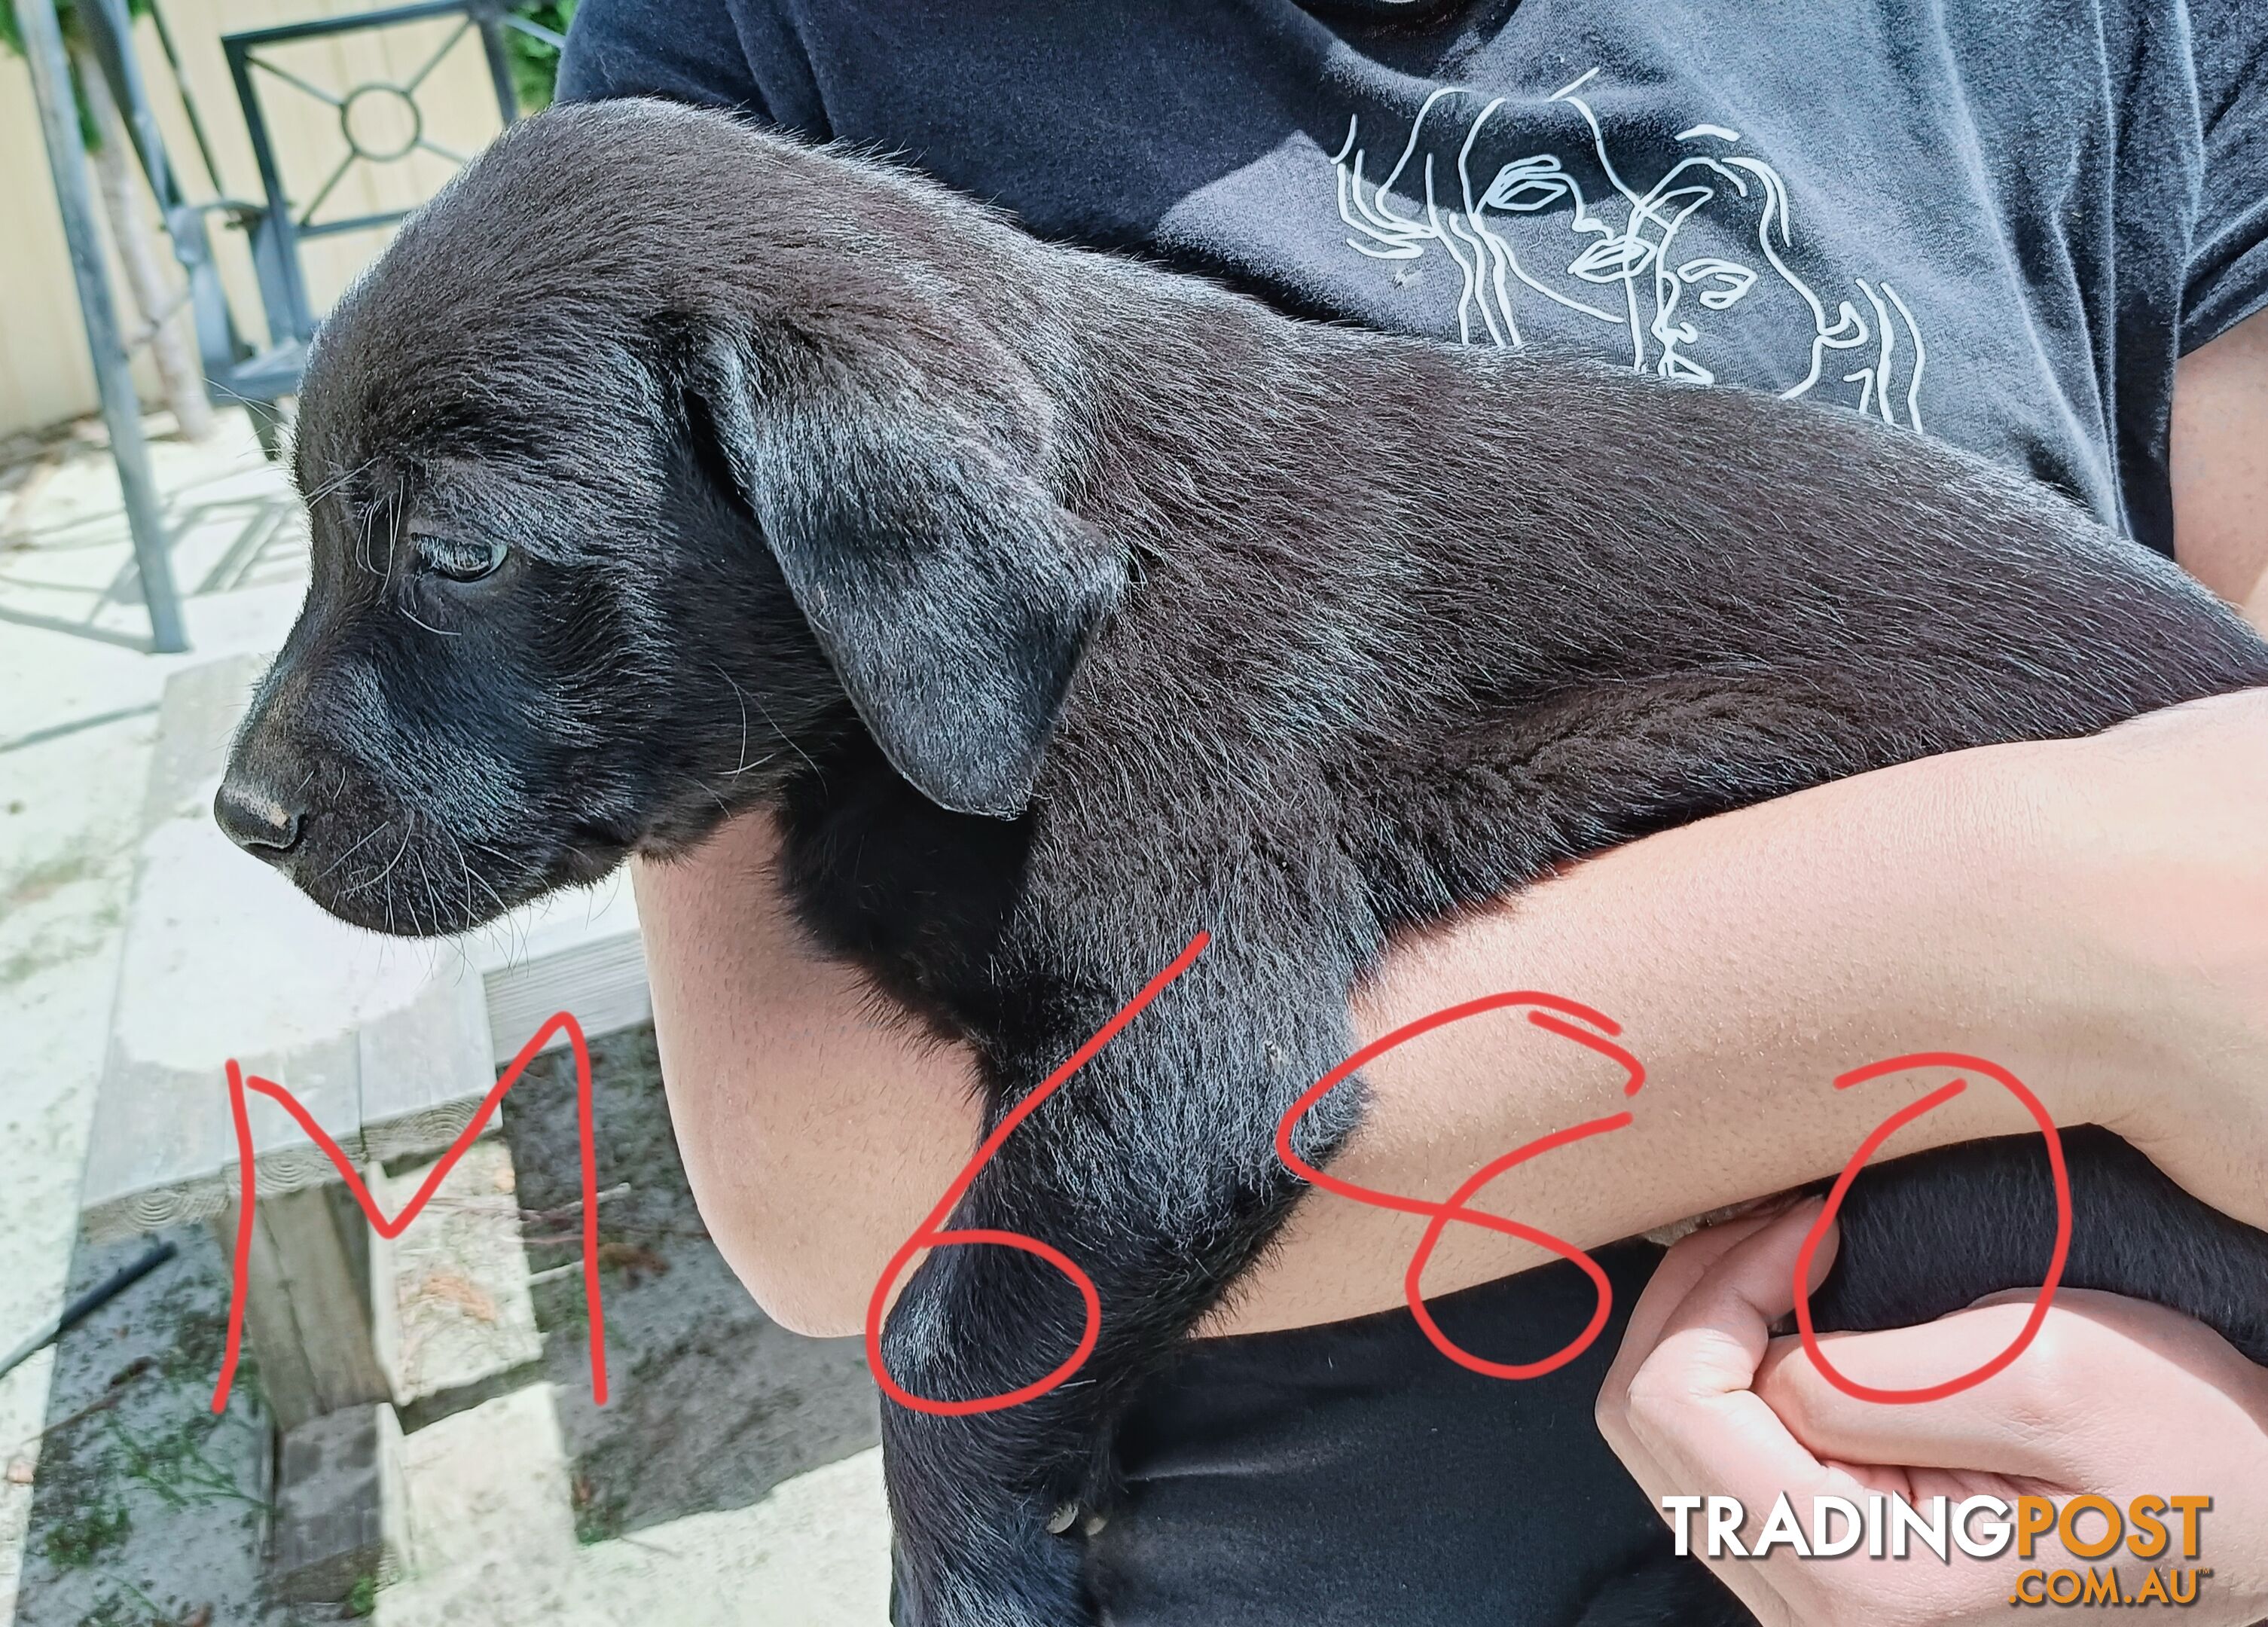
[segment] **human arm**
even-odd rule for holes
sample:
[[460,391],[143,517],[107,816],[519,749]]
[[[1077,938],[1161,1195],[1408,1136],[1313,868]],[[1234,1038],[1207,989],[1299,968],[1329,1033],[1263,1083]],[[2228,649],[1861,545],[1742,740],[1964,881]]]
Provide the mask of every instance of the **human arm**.
[[[1354,1012],[1363,1039],[1468,997],[1521,986],[1573,997],[1615,1017],[1653,1075],[1632,1127],[1532,1162],[1483,1199],[1585,1247],[1831,1173],[1885,1108],[1828,1087],[1848,1067],[1922,1047],[1968,1049],[2016,1070],[2064,1123],[2108,1123],[2204,1198],[2268,1225],[2268,696],[2251,696],[2146,718],[2095,740],[1956,754],[1870,774],[1654,837],[1584,863],[1520,899],[1394,948]],[[770,872],[776,836],[762,816],[735,821],[687,861],[636,866],[666,1071],[688,1169],[719,1247],[772,1314],[808,1332],[854,1331],[880,1267],[968,1158],[977,1136],[973,1070],[956,1049],[917,1041],[863,995],[855,975],[801,944]],[[1338,1167],[1351,1180],[1396,1191],[1442,1196],[1471,1168],[1541,1134],[1619,1107],[1616,1071],[1507,1017],[1446,1029],[1371,1067],[1373,1110]],[[2180,551],[2205,582],[2234,600],[2268,564],[2268,315],[2256,316],[2185,359],[2176,394],[2172,453]],[[1418,1220],[1323,1198],[1308,1203],[1215,1327],[1244,1330],[1327,1320],[1395,1305]],[[1436,1293],[1540,1262],[1543,1255],[1452,1227],[1425,1280]],[[1972,1092],[1904,1134],[1901,1151],[2029,1127],[1999,1093]]]
[[[2268,887],[2258,808],[2268,804],[2268,694],[2252,694],[2165,712],[2092,740],[1955,754],[1838,783],[1660,836],[1588,861],[1506,906],[1395,948],[1354,1012],[1365,1038],[1471,995],[1519,986],[1568,994],[1613,1015],[1651,1074],[1633,1126],[1536,1160],[1485,1199],[1585,1247],[1830,1173],[1886,1110],[1882,1096],[1829,1087],[1850,1066],[1925,1046],[1970,1049],[2015,1069],[2064,1123],[2102,1122],[2129,1136],[2199,1196],[2258,1223],[2268,1215]],[[854,975],[800,945],[769,873],[773,832],[761,818],[732,824],[690,861],[637,869],[665,1071],[689,1174],[718,1245],[768,1311],[806,1332],[854,1331],[880,1266],[966,1160],[976,1136],[970,1065],[957,1049],[917,1042],[862,996]],[[1619,1070],[1520,1023],[1491,1018],[1439,1032],[1371,1068],[1373,1112],[1337,1168],[1355,1182],[1442,1196],[1469,1170],[1533,1137],[1622,1106]],[[1316,1197],[1216,1326],[1243,1330],[1322,1321],[1395,1305],[1418,1220]],[[1999,1093],[1970,1092],[1901,1135],[1900,1151],[2029,1127]],[[1452,1227],[1425,1281],[1438,1293],[1540,1261]]]
[[[1926,1511],[1928,1499],[2106,1497],[2124,1513],[2137,1498],[2211,1497],[2197,1518],[2197,1552],[2183,1554],[2183,1521],[2172,1519],[2167,1553],[2138,1562],[2125,1549],[2095,1558],[2075,1556],[2051,1533],[2030,1554],[1870,1560],[1864,1546],[1843,1557],[1721,1557],[1711,1567],[1766,1627],[1889,1627],[2003,1620],[2021,1588],[2038,1603],[2046,1572],[2117,1566],[2121,1591],[2131,1599],[2147,1569],[2195,1571],[2193,1619],[2239,1627],[2268,1616],[2268,1370],[2255,1366],[2203,1325],[2154,1305],[2076,1290],[2059,1294],[2022,1358],[1970,1389],[1929,1402],[1891,1406],[1852,1399],[1830,1384],[1796,1340],[1769,1334],[1791,1307],[1796,1251],[1820,1209],[1816,1200],[1703,1232],[1673,1248],[1638,1301],[1598,1404],[1601,1430],[1650,1497],[1735,1496],[1749,1516],[1740,1534],[1749,1547],[1783,1492],[1804,1532],[1811,1531],[1811,1498],[1833,1495],[1865,1506],[1869,1492],[1896,1493]],[[2031,1295],[2001,1295],[1926,1326],[1822,1339],[1833,1365],[1858,1384],[1910,1388],[1976,1367],[2008,1344],[2030,1313]],[[2097,1513],[2077,1526],[2089,1549],[2108,1522]],[[1831,1261],[1831,1248],[1814,1261],[1815,1283]]]
[[2178,366],[2171,410],[2169,473],[2175,508],[2177,557],[2186,569],[2268,632],[2268,310],[2263,310],[2183,357]]

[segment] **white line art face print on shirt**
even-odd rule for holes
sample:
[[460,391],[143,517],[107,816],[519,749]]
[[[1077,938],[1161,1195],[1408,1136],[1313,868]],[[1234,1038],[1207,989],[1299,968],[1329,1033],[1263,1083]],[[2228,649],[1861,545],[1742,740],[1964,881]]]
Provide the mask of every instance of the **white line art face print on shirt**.
[[[1889,281],[1852,278],[1860,300],[1837,298],[1834,310],[1786,260],[1795,239],[1786,185],[1773,166],[1738,151],[1738,131],[1705,121],[1677,134],[1685,152],[1643,192],[1624,179],[1610,154],[1597,115],[1579,92],[1597,74],[1595,68],[1549,97],[1582,123],[1603,183],[1587,194],[1582,176],[1555,154],[1543,151],[1504,163],[1484,182],[1476,180],[1473,155],[1491,119],[1509,99],[1498,96],[1470,114],[1452,176],[1438,174],[1435,153],[1418,154],[1429,117],[1444,103],[1480,101],[1478,93],[1456,86],[1435,91],[1420,107],[1397,158],[1381,180],[1368,180],[1358,117],[1350,117],[1346,140],[1332,159],[1349,247],[1376,260],[1417,261],[1437,247],[1454,261],[1462,280],[1455,313],[1461,341],[1516,348],[1524,342],[1519,317],[1539,298],[1623,333],[1634,370],[1698,383],[1718,382],[1719,366],[1737,368],[1778,347],[1756,342],[1764,335],[1809,335],[1808,355],[1794,354],[1775,379],[1744,380],[1778,388],[1782,397],[1845,394],[1837,384],[1858,387],[1850,404],[1893,425],[1922,429],[1920,394],[1929,353],[1914,313]],[[1415,159],[1420,164],[1424,215],[1403,213],[1394,194]],[[1680,235],[1697,216],[1719,251],[1681,254]],[[1420,274],[1405,269],[1394,280],[1406,287]]]

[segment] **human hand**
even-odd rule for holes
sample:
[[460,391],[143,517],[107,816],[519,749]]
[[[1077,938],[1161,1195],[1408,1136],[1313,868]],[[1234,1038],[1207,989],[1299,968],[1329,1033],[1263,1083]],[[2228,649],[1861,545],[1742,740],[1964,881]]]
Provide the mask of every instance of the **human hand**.
[[[1742,1219],[1695,1234],[1670,1250],[1637,1306],[1597,1404],[1601,1431],[1649,1496],[1732,1495],[1748,1513],[1740,1535],[1751,1544],[1783,1491],[1808,1534],[1812,1498],[1895,1492],[1919,1507],[1940,1494],[1949,1499],[2102,1494],[2124,1511],[2136,1496],[2210,1495],[2194,1565],[2205,1567],[2186,1620],[2237,1627],[2268,1617],[2268,1375],[2198,1322],[2143,1302],[2073,1290],[2058,1293],[2033,1344],[2001,1373],[1948,1398],[1901,1406],[1857,1401],[1830,1385],[1794,1338],[1771,1338],[1769,1328],[1792,1308],[1794,1258],[1820,1205],[1811,1199],[1773,1216]],[[1783,1546],[1761,1558],[1723,1558],[1710,1566],[1766,1627],[2005,1622],[2025,1572],[2117,1568],[2122,1597],[2133,1597],[2153,1560],[2077,1557],[2053,1534],[2039,1539],[2030,1557],[1971,1558],[1956,1548],[1944,1564],[1925,1548],[1906,1559],[1800,1558]],[[2025,1321],[2033,1295],[2002,1295],[1924,1327],[1822,1338],[1837,1369],[1860,1384],[1907,1388],[1972,1369],[2006,1347]],[[2168,1518],[2171,1541],[2156,1566],[2194,1567],[2180,1557],[2180,1521]],[[2080,1543],[2090,1546],[2102,1522],[2085,1515]],[[1832,1256],[1831,1236],[1813,1268],[1822,1277]],[[1697,1553],[1705,1522],[1691,1523]]]

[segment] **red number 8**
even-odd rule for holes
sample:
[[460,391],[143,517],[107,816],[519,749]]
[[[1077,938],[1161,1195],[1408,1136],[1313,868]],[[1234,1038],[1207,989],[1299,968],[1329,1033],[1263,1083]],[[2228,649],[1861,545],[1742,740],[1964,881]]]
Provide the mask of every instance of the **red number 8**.
[[[1430,1224],[1404,1274],[1405,1299],[1428,1340],[1449,1359],[1485,1376],[1516,1380],[1540,1377],[1579,1358],[1598,1336],[1612,1311],[1612,1288],[1603,1271],[1586,1252],[1556,1236],[1520,1222],[1464,1206],[1472,1196],[1509,1168],[1556,1148],[1624,1127],[1633,1121],[1628,1110],[1553,1132],[1515,1149],[1474,1172],[1446,1202],[1436,1203],[1360,1186],[1307,1163],[1295,1153],[1290,1142],[1293,1127],[1323,1096],[1362,1067],[1410,1040],[1462,1019],[1514,1005],[1532,1006],[1528,1018],[1533,1025],[1576,1042],[1619,1064],[1626,1071],[1625,1096],[1635,1095],[1646,1080],[1642,1064],[1610,1037],[1620,1033],[1619,1025],[1587,1006],[1548,993],[1516,990],[1476,998],[1417,1020],[1359,1049],[1304,1093],[1279,1120],[1275,1140],[1278,1158],[1293,1172],[1321,1189],[1371,1206],[1429,1217]],[[1545,1358],[1522,1364],[1492,1362],[1465,1351],[1442,1332],[1423,1300],[1422,1276],[1440,1238],[1452,1220],[1538,1244],[1579,1266],[1593,1282],[1596,1307],[1587,1326],[1573,1340]],[[1567,1016],[1591,1026],[1579,1028]]]

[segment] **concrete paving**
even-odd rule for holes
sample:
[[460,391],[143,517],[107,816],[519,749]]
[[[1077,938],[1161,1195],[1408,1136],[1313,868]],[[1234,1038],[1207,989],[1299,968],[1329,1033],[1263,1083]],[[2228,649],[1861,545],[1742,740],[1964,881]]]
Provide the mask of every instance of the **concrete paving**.
[[764,1500],[748,1508],[693,1515],[661,1528],[579,1550],[563,1616],[456,1616],[468,1622],[511,1620],[514,1626],[572,1621],[578,1627],[620,1627],[664,1619],[688,1627],[877,1627],[886,1620],[888,1589],[887,1523],[879,1447],[784,1483]]
[[[0,1021],[11,1072],[0,1100],[0,1344],[57,1312],[72,1255],[79,1183],[107,1036],[139,821],[162,685],[174,671],[230,652],[274,648],[296,608],[305,584],[304,533],[284,483],[262,457],[242,415],[228,414],[215,442],[188,446],[153,418],[152,457],[177,542],[192,653],[151,656],[114,475],[98,433],[80,431],[15,478],[0,510]],[[0,1382],[0,1449],[20,1465],[16,1446],[38,1433],[45,1413],[53,1358],[42,1353]],[[0,1623],[11,1619],[33,1488],[19,1469],[0,1484]]]
[[[281,473],[264,460],[241,415],[228,413],[216,441],[192,447],[151,422],[193,649],[183,656],[149,655],[125,527],[99,431],[82,425],[33,463],[0,470],[0,1027],[14,1076],[0,1092],[0,1346],[58,1309],[70,1273],[108,1264],[78,1236],[82,1173],[112,1020],[140,820],[165,680],[185,666],[277,645],[305,591],[305,529]],[[504,1391],[423,1423],[401,1439],[394,1488],[407,1550],[400,1573],[371,1601],[381,1623],[787,1623],[865,1627],[884,1618],[887,1535],[875,1453],[863,1450],[782,1479],[746,1506],[696,1512],[595,1542],[578,1541],[578,1507],[554,1386],[528,1366],[535,1344],[509,1155],[493,1142],[453,1172],[432,1226],[384,1258],[384,1351],[407,1402]],[[41,1354],[0,1383],[0,1624],[95,1619],[81,1607],[18,1598],[44,1428],[55,1426],[54,1358]],[[247,1518],[228,1524],[234,1604],[166,1576],[164,1594],[190,1602],[164,1623],[284,1624],[331,1617],[276,1613],[243,1593],[261,1522]],[[215,1548],[213,1530],[182,1528],[180,1551]],[[131,1307],[122,1301],[113,1337],[131,1349]]]
[[535,1386],[454,1415],[406,1439],[402,1470],[409,1498],[410,1574],[377,1594],[378,1627],[627,1627],[666,1621],[675,1627],[849,1627],[884,1622],[889,1585],[886,1546],[873,1539],[886,1519],[876,1448],[788,1480],[750,1507],[699,1513],[587,1547],[576,1542],[565,1454],[548,1386]]

